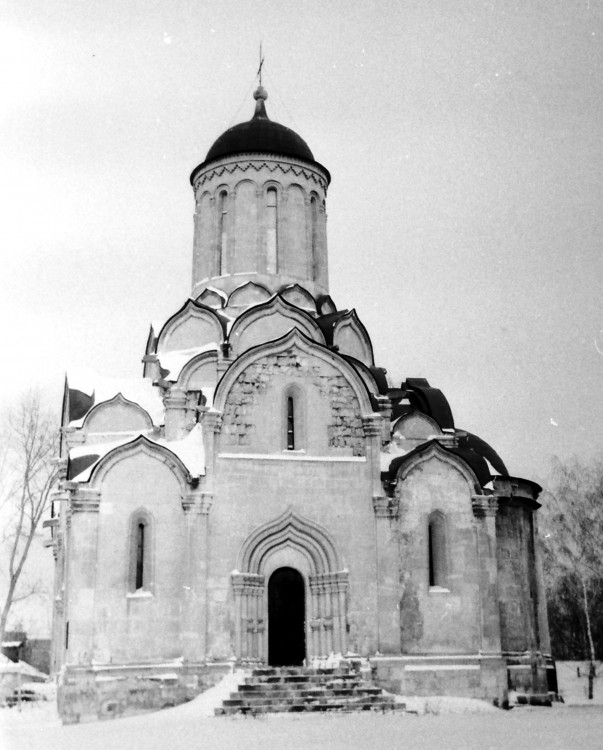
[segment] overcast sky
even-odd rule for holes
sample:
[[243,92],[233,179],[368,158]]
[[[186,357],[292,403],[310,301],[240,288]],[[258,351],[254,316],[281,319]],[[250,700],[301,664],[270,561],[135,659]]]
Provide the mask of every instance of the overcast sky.
[[377,363],[387,368],[395,383],[405,377],[425,377],[448,396],[458,426],[479,434],[498,450],[512,474],[543,480],[551,454],[588,456],[603,447],[603,199],[603,3],[599,0],[517,0],[265,1],[53,0],[17,0],[3,4],[0,46],[3,149],[0,155],[1,341],[0,392],[5,403],[34,382],[41,382],[58,407],[64,370],[85,365],[107,376],[137,376],[150,320],[164,320],[179,308],[190,292],[193,198],[188,176],[223,129],[252,116],[259,41],[264,41],[268,116],[298,131],[333,177],[327,201],[331,294],[339,308],[355,307],[372,337]]

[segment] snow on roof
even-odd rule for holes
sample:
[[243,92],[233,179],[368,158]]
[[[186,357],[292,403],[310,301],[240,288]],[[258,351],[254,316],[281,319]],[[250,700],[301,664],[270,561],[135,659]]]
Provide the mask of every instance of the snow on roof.
[[[201,425],[197,424],[183,439],[168,441],[164,439],[155,439],[151,436],[145,435],[146,439],[166,448],[176,455],[186,467],[192,477],[198,477],[205,474],[205,455]],[[71,448],[69,455],[70,461],[85,456],[96,456],[95,460],[82,471],[70,480],[74,482],[85,482],[89,481],[92,471],[102,458],[116,448],[133,442],[138,439],[140,434],[133,438],[129,436],[117,441],[95,444],[87,444]]]
[[0,673],[17,673],[31,677],[35,677],[47,679],[48,675],[38,670],[26,662],[21,660],[22,661],[13,662],[5,657],[0,663]]
[[3,641],[1,645],[2,645],[2,648],[17,648],[23,645],[24,641],[22,640],[14,640],[12,641]]
[[200,354],[210,351],[217,351],[218,347],[217,342],[210,342],[204,346],[165,352],[159,352],[157,355],[162,369],[167,370],[169,374],[165,378],[171,381],[176,381],[185,365],[192,359]]
[[380,452],[380,468],[381,472],[387,472],[393,459],[397,457],[405,455],[411,451],[400,448],[397,444],[391,442],[388,447],[388,452]]
[[163,439],[154,441],[172,451],[185,465],[193,477],[198,477],[205,474],[205,454],[202,428],[200,424],[196,424],[183,439],[174,441],[167,441]]
[[[159,390],[149,379],[139,378],[128,379],[122,378],[109,378],[100,376],[88,369],[78,369],[68,372],[67,379],[69,388],[78,390],[90,396],[94,395],[94,406],[110,400],[120,393],[128,400],[136,403],[147,411],[153,423],[157,425],[164,423],[164,406]],[[72,426],[81,426],[85,417],[71,422]]]

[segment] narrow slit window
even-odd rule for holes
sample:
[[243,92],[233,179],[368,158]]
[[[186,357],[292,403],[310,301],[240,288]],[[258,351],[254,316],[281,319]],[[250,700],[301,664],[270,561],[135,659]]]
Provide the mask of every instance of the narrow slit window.
[[226,273],[226,257],[228,240],[227,233],[228,197],[226,191],[222,191],[219,195],[218,212],[218,237],[217,260],[217,276],[222,275]]
[[312,197],[310,202],[311,214],[311,252],[312,274],[313,279],[318,279],[318,251],[317,247],[318,241],[318,205],[316,197]]
[[145,524],[141,522],[137,525],[136,540],[136,570],[135,589],[138,590],[144,588],[144,581],[145,547]]
[[295,406],[293,397],[289,396],[287,399],[287,450],[295,450]]
[[268,188],[266,195],[266,267],[267,273],[277,273],[277,192],[275,188]]
[[434,587],[447,588],[448,584],[446,546],[445,517],[439,512],[435,512],[430,516],[428,526],[428,555],[429,577],[429,586]]

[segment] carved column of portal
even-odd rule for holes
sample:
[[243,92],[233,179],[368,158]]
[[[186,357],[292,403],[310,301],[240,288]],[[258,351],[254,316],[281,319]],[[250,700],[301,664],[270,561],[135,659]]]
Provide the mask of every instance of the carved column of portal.
[[194,492],[182,497],[182,504],[185,515],[186,533],[186,544],[185,567],[183,579],[184,595],[182,641],[183,656],[186,661],[203,661],[207,656],[207,587],[209,535],[208,530],[209,513],[212,499],[207,493]]
[[499,603],[497,583],[496,515],[498,508],[498,499],[491,495],[476,495],[472,499],[475,522],[479,568],[478,572],[481,610],[481,652],[501,653],[501,637]]
[[74,490],[70,500],[70,516],[67,532],[70,561],[66,584],[67,610],[69,619],[68,627],[66,664],[90,664],[94,647],[95,594],[97,558],[98,514],[100,502],[100,493],[96,490],[78,489]]
[[308,657],[313,658],[323,658],[332,653],[347,653],[347,647],[346,608],[348,583],[348,575],[347,570],[310,576],[309,582],[311,595],[310,610],[310,641],[308,645]]
[[261,661],[266,658],[265,649],[264,593],[265,585],[265,576],[248,573],[232,573],[232,579],[235,601],[235,655],[238,661]]

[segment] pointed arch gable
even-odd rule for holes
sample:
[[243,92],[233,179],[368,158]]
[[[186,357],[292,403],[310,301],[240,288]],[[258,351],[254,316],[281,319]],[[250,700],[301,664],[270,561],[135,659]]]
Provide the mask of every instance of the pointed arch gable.
[[173,315],[164,325],[158,336],[157,351],[162,352],[173,351],[194,348],[213,342],[220,344],[224,338],[224,327],[221,319],[213,309],[205,305],[189,299],[178,312]]
[[[112,399],[95,404],[85,416],[81,429],[87,434],[94,431],[99,432],[125,432],[151,430],[153,426],[152,418],[146,410],[137,403],[126,398],[119,392]],[[108,416],[107,412],[115,414],[115,423],[103,425],[103,421]],[[100,422],[100,429],[95,429],[95,422]]]
[[443,463],[459,473],[476,494],[483,494],[483,490],[475,473],[466,461],[454,453],[441,446],[436,440],[432,440],[404,456],[396,459],[390,464],[390,477],[395,483],[403,482],[408,476],[412,472],[423,464],[434,461]]
[[342,353],[350,355],[361,361],[369,367],[374,365],[374,360],[372,344],[370,338],[366,329],[359,319],[356,311],[352,309],[338,320],[335,324],[333,332],[333,343],[337,346]]
[[276,355],[293,349],[302,355],[306,354],[313,356],[331,366],[336,368],[349,384],[358,400],[362,414],[372,414],[373,410],[368,389],[362,378],[351,364],[342,357],[313,340],[307,337],[297,329],[293,329],[278,339],[257,345],[243,353],[224,374],[218,383],[214,399],[214,407],[219,411],[223,410],[230,390],[237,379],[245,369],[267,355]]
[[258,575],[262,574],[264,561],[273,552],[287,545],[291,546],[306,554],[311,563],[313,576],[341,570],[342,566],[341,559],[333,538],[326,529],[317,523],[300,515],[290,508],[277,518],[260,526],[249,535],[240,548],[237,561],[238,571]]
[[90,473],[87,483],[91,487],[100,489],[105,478],[112,468],[122,461],[126,461],[131,457],[143,454],[159,461],[168,467],[177,480],[183,493],[187,491],[190,474],[187,468],[179,457],[166,447],[152,441],[143,436],[139,436],[134,440],[114,448],[101,457]]
[[324,345],[325,339],[319,327],[314,320],[308,313],[296,306],[284,300],[278,293],[266,302],[250,308],[237,318],[230,331],[228,340],[232,347],[233,355],[238,356],[244,352],[267,341],[277,339],[293,329],[298,329],[308,338]]

